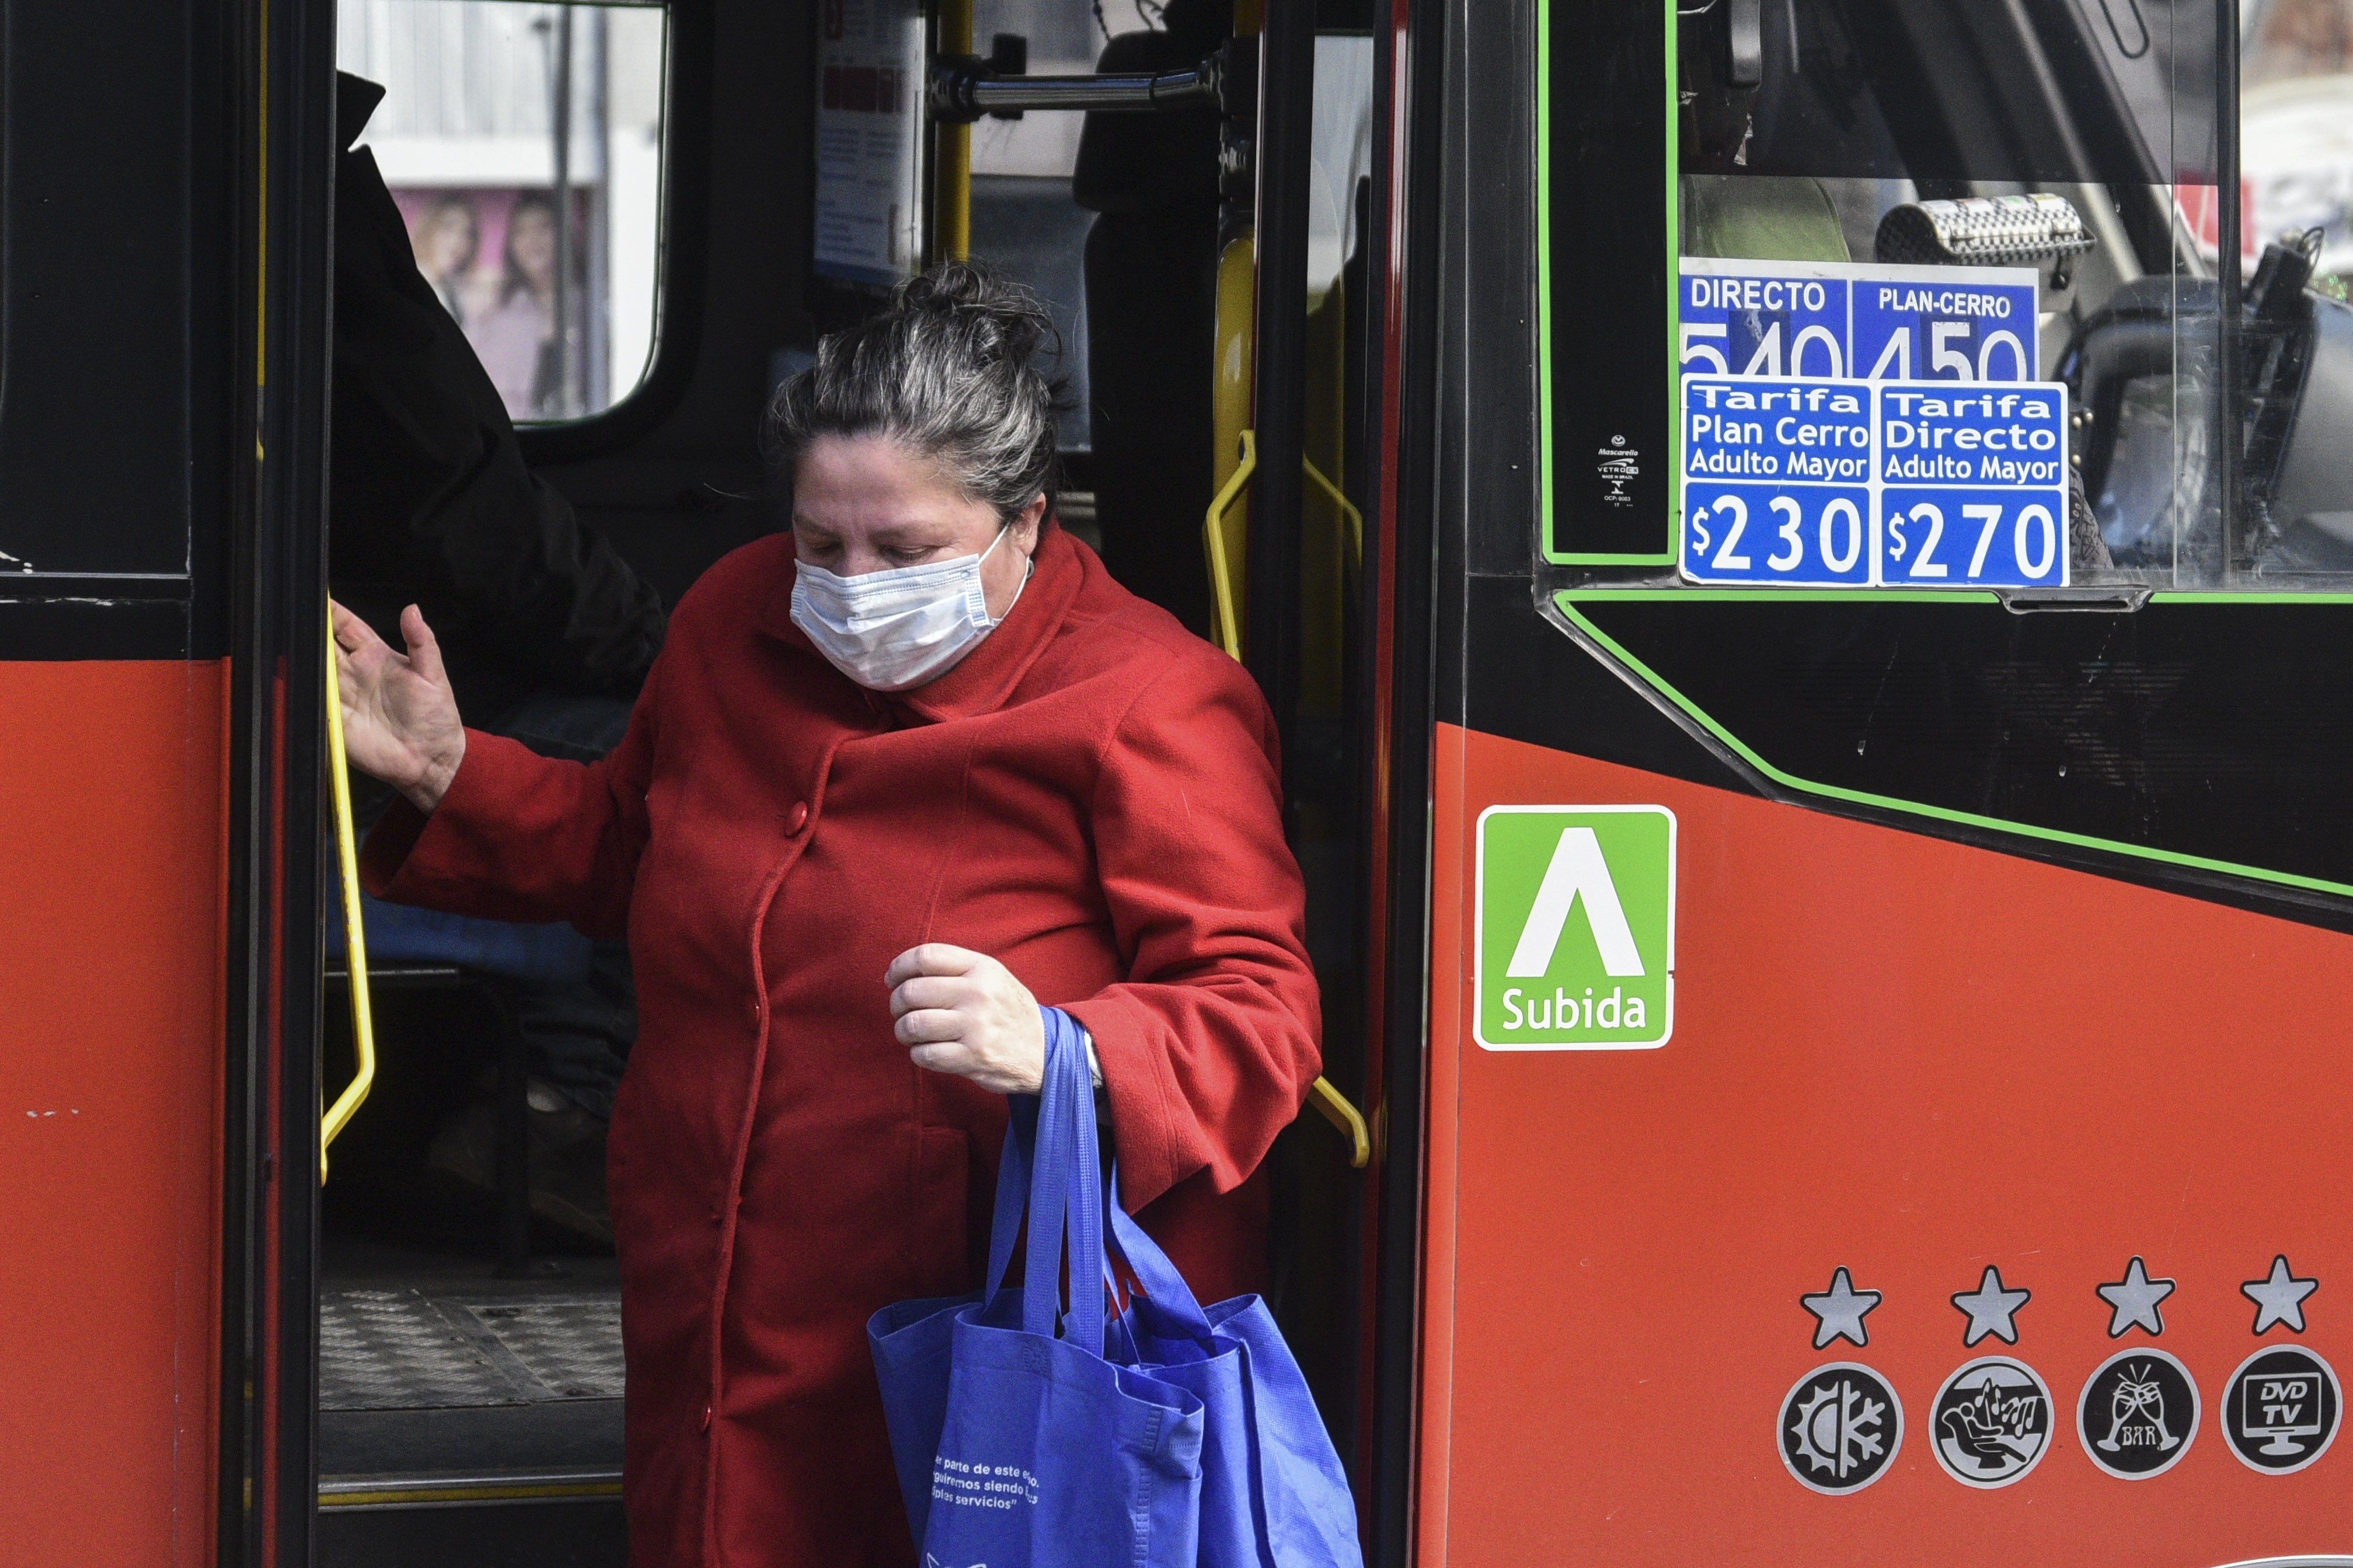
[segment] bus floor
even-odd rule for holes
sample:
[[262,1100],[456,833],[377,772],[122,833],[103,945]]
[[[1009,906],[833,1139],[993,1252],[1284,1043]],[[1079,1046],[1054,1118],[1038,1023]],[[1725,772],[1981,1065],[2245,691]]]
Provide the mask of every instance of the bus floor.
[[618,1492],[622,1449],[622,1366],[617,1268],[610,1256],[546,1255],[531,1278],[499,1279],[487,1226],[471,1235],[439,1225],[359,1224],[332,1213],[324,1230],[320,1305],[318,1562],[327,1568],[383,1568],[431,1562],[438,1568],[623,1565],[628,1552]]

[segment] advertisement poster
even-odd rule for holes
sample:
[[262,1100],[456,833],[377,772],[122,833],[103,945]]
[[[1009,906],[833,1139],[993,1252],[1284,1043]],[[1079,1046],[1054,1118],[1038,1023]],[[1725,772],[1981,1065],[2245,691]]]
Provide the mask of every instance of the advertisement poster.
[[925,22],[919,0],[827,0],[822,8],[818,53],[815,268],[820,276],[889,288],[917,269],[923,253]]

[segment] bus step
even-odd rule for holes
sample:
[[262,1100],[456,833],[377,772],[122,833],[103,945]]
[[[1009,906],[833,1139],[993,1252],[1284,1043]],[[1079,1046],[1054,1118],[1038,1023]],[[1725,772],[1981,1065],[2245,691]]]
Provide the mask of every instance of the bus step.
[[325,1568],[626,1568],[627,1539],[617,1470],[491,1472],[462,1475],[337,1476],[321,1482],[316,1562]]

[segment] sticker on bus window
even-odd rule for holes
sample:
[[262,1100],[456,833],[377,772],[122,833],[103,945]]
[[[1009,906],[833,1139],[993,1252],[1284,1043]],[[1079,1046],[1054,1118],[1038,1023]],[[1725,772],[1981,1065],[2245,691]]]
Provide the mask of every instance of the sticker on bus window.
[[1868,381],[2032,381],[2039,375],[2039,273],[2032,268],[1910,266],[1683,258],[1680,263],[1678,362],[1684,374],[1848,378]]
[[1830,587],[2058,588],[2070,583],[2065,387],[2043,382],[1898,382],[1686,374],[1682,381],[1680,434],[1683,576],[1696,583]]
[[2066,389],[2039,380],[2038,275],[2032,268],[1892,266],[1684,258],[1679,278],[1679,489],[1682,499],[1681,574],[1693,583],[1825,588],[2059,588],[2070,583]]

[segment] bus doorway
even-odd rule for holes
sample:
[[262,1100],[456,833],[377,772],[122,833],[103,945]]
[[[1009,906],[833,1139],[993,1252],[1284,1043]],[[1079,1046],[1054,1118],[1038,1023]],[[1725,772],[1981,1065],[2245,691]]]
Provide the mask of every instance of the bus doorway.
[[[391,370],[347,309],[369,298],[364,247],[411,266],[433,295],[435,352],[480,363],[467,447],[582,568],[569,602],[669,605],[722,555],[776,528],[754,445],[763,405],[826,331],[860,319],[929,257],[965,253],[1024,282],[1055,314],[1066,395],[1060,525],[1101,552],[1122,580],[1249,664],[1283,723],[1293,840],[1311,885],[1310,942],[1326,994],[1325,1083],[1275,1151],[1274,1300],[1342,1449],[1364,1474],[1373,1446],[1369,1331],[1377,1146],[1364,903],[1370,581],[1364,557],[1382,445],[1370,412],[1388,356],[1377,300],[1378,70],[1368,8],[1106,7],[1044,0],[842,7],[526,5],[515,0],[344,0],[335,27],[335,63],[383,99],[340,104],[335,427],[327,579],[337,598],[384,624],[416,599],[437,626],[470,626],[478,687],[544,722],[551,694],[626,709],[635,672],[604,643],[558,651],[583,617],[550,628],[471,603],[451,563],[481,518],[442,494],[395,496],[409,534],[389,549],[366,515],[411,464],[396,441],[447,409],[449,381]],[[332,1121],[314,1279],[285,1286],[317,1297],[316,1562],[621,1563],[622,1368],[618,1274],[596,1207],[596,1105],[549,1048],[549,995],[610,1005],[600,954],[568,931],[427,920],[368,900],[363,970],[335,921],[330,874],[322,1086]],[[1085,83],[1195,74],[1191,100],[1157,108]],[[373,1072],[364,1100],[343,1100],[359,1073],[353,994],[370,999]],[[835,158],[844,117],[887,137],[878,163]],[[995,109],[1018,90],[1089,103]],[[450,464],[434,480],[457,494],[480,481]],[[587,1032],[626,1055],[609,1010]],[[761,149],[809,147],[807,167]]]

